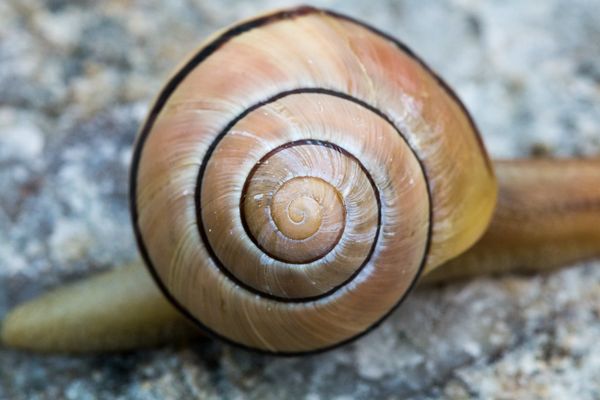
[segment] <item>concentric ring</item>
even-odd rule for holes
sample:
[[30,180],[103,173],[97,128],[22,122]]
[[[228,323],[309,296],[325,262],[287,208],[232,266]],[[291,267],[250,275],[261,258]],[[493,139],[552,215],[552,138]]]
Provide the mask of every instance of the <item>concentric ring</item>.
[[[387,136],[401,140],[391,126],[381,117],[352,100],[333,94],[307,90],[290,93],[254,107],[231,123],[231,127],[222,133],[205,156],[198,179],[196,201],[199,232],[216,265],[239,285],[256,294],[285,302],[308,302],[329,296],[352,280],[369,261],[377,242],[381,220],[380,194],[370,172],[351,152],[328,141],[334,138],[339,142],[345,140],[357,150],[369,145],[373,154],[377,152],[375,138],[368,144],[359,145],[375,133],[365,134],[345,120],[335,133],[322,132],[325,121],[320,121],[305,102],[317,99],[331,109],[346,103],[356,115],[362,115],[366,118],[374,118],[380,130],[387,130]],[[266,180],[272,187],[261,191],[260,204],[269,202],[269,192],[273,193],[281,183],[298,176],[309,176],[321,179],[345,194],[346,217],[342,240],[321,258],[307,252],[297,254],[310,262],[301,265],[274,257],[258,242],[247,224],[248,218],[241,207],[239,217],[231,210],[244,199],[246,191],[254,192],[248,182]],[[302,129],[290,124],[288,120],[275,118],[275,110],[293,106],[303,108],[308,119]],[[269,227],[269,207],[264,207],[262,215],[265,227]],[[237,165],[236,171],[223,171],[220,165]],[[271,171],[257,180],[256,173],[265,168]],[[294,245],[279,237],[292,254]],[[231,235],[235,238],[246,237],[251,240],[227,240]],[[271,159],[270,164],[262,164],[264,159]],[[241,148],[243,153],[243,162],[238,153]],[[276,231],[271,239],[276,243]],[[246,176],[244,169],[251,170]],[[211,229],[220,225],[220,230]],[[300,250],[306,250],[306,246],[301,246]],[[313,106],[315,112],[320,106]]]
[[[323,146],[329,151],[343,152],[340,148],[326,143],[302,141],[284,145],[263,157],[251,171],[245,182],[240,204],[241,219],[246,232],[254,243],[271,257],[283,262],[300,264],[313,262],[323,257],[332,250],[341,238],[345,228],[347,211],[345,207],[343,197],[337,188],[321,178],[309,175],[292,176],[287,161],[304,157],[304,162],[314,153],[323,156]],[[273,171],[284,172],[284,176],[275,177]]]

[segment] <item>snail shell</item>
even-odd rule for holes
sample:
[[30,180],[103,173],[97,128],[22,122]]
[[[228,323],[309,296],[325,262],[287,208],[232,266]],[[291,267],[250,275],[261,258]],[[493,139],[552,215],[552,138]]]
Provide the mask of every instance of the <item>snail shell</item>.
[[209,333],[236,344],[261,351],[293,354],[327,349],[356,338],[377,324],[400,303],[423,270],[430,270],[459,254],[476,241],[487,225],[496,202],[496,180],[473,122],[458,99],[439,78],[405,46],[369,26],[334,13],[305,7],[259,17],[232,27],[207,41],[172,77],[158,97],[137,139],[131,177],[131,207],[135,232],[144,260],[165,294],[184,313]]

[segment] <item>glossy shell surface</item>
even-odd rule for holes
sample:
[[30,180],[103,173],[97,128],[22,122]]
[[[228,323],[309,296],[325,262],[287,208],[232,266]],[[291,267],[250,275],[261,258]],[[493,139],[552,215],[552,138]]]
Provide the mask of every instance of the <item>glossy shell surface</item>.
[[131,197],[134,226],[143,257],[168,298],[207,331],[230,342],[265,352],[295,354],[327,349],[358,337],[381,321],[406,295],[423,269],[431,269],[465,250],[482,234],[494,207],[496,187],[490,164],[471,119],[448,87],[406,48],[388,36],[344,16],[311,8],[298,8],[248,20],[212,37],[190,60],[181,66],[160,94],[140,134],[134,154]]

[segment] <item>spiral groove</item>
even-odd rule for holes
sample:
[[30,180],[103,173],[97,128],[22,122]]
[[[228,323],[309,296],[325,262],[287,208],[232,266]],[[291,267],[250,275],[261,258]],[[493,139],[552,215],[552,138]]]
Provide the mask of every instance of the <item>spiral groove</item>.
[[[323,257],[339,242],[345,227],[346,213],[343,197],[340,191],[322,178],[306,175],[299,176],[293,169],[299,166],[290,164],[309,160],[311,155],[322,156],[332,151],[323,152],[320,145],[302,145],[293,147],[286,146],[260,162],[247,179],[245,192],[242,197],[242,217],[244,225],[255,243],[273,258],[290,263],[308,263]],[[307,173],[319,169],[314,164],[302,168]],[[283,172],[283,176],[276,176],[278,172]],[[321,161],[329,159],[321,157]]]
[[[239,284],[260,295],[280,300],[305,302],[328,295],[346,283],[368,262],[378,236],[380,215],[379,193],[370,173],[350,152],[337,145],[344,137],[351,146],[347,133],[354,130],[358,139],[362,132],[342,119],[339,131],[326,132],[331,121],[323,119],[321,108],[333,111],[345,105],[347,112],[375,119],[377,128],[371,134],[386,135],[381,129],[390,130],[385,121],[355,103],[330,95],[311,93],[294,93],[263,105],[240,118],[221,138],[205,161],[206,167],[199,178],[197,204],[201,229],[219,265]],[[317,227],[314,220],[307,227],[315,231],[302,240],[285,235],[279,227],[284,227],[288,233],[301,234],[297,225],[290,224],[288,212],[291,201],[309,197],[321,219]],[[284,113],[298,116],[300,107],[305,116],[290,121]],[[220,165],[242,165],[241,169],[226,171]],[[234,237],[248,240],[227,240],[225,232]],[[239,218],[232,212],[238,203],[240,208]],[[370,136],[365,133],[353,147]],[[243,165],[239,152],[244,150]]]
[[[316,183],[307,183],[305,178],[295,178],[292,182],[288,181],[280,188],[274,196],[272,204],[270,207],[273,220],[278,231],[289,239],[301,241],[312,236],[321,228],[323,216],[322,215],[323,211],[332,200],[325,200],[326,195],[318,194],[325,190],[317,188],[313,189],[303,188],[303,186],[322,186],[318,180],[310,180]],[[303,181],[301,184],[296,183],[298,179]],[[334,232],[341,231],[336,226]],[[343,224],[337,223],[338,226]]]

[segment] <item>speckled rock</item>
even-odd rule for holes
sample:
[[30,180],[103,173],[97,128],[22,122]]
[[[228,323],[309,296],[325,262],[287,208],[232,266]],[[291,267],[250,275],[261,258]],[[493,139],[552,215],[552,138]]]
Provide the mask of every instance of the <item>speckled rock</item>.
[[[127,174],[133,138],[151,100],[176,63],[214,29],[266,9],[294,3],[290,1],[124,1],[5,0],[0,5],[0,188],[0,318],[13,306],[63,282],[128,262],[137,257],[127,209]],[[162,399],[166,398],[335,399],[408,398],[599,399],[600,389],[600,262],[579,265],[546,276],[486,278],[436,288],[418,289],[381,327],[353,344],[325,354],[301,358],[277,358],[261,356],[210,341],[128,354],[88,356],[41,356],[0,348],[0,399]],[[449,0],[432,2],[383,0],[378,2],[324,0],[311,2],[361,18],[400,38],[432,65],[457,91],[471,111],[494,158],[546,153],[561,155],[600,155],[600,3],[595,0],[550,0],[542,2]]]

